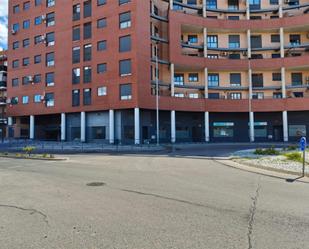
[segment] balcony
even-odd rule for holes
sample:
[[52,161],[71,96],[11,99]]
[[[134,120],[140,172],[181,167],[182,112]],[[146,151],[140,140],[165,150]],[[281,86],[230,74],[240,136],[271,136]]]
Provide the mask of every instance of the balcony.
[[0,97],[0,106],[5,106],[7,103],[7,98],[5,97]]
[[6,90],[7,86],[7,82],[5,81],[0,81],[0,91],[2,91]]

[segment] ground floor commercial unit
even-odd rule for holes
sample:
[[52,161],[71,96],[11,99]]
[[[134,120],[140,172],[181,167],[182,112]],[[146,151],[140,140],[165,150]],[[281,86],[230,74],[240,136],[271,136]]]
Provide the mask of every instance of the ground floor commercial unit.
[[[297,141],[300,137],[309,134],[309,111],[293,112],[269,112],[265,113],[261,112],[252,113],[240,112],[234,113],[210,112],[159,111],[159,142],[164,143],[206,142],[280,142]],[[32,139],[46,141],[66,141],[89,142],[117,144],[142,144],[155,143],[157,139],[157,118],[155,110],[136,109],[112,110],[95,112],[63,113],[48,115],[35,115],[19,117],[8,117],[8,137],[13,138],[19,138]]]

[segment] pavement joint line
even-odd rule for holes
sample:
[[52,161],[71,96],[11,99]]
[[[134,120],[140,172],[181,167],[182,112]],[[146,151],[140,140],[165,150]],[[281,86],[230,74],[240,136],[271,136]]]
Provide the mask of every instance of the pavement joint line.
[[296,182],[309,184],[309,177],[305,177],[299,178],[300,174],[299,175],[280,172],[269,169],[262,169],[254,166],[250,166],[242,164],[229,160],[214,160],[214,161],[219,163],[222,165],[236,169],[242,170],[248,172],[261,175],[279,179],[284,180],[289,180],[291,179]]
[[250,207],[249,211],[250,215],[249,213],[248,231],[247,235],[248,239],[248,249],[252,249],[253,247],[252,240],[255,218],[257,207],[258,200],[260,192],[261,187],[260,182],[260,178],[255,192],[254,197],[251,197],[252,201],[251,207]]

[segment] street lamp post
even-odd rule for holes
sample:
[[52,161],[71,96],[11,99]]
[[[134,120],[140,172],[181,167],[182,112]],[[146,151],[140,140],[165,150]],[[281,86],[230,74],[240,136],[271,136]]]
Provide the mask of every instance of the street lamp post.
[[155,56],[156,54],[155,61],[155,74],[156,92],[156,138],[157,146],[159,146],[159,112],[159,87],[158,64],[158,43],[156,43],[155,46]]
[[249,83],[249,96],[248,100],[249,110],[249,132],[250,142],[254,142],[254,117],[252,111],[252,94],[253,96],[252,89],[252,79],[251,62],[251,58],[252,57],[248,56],[248,65]]

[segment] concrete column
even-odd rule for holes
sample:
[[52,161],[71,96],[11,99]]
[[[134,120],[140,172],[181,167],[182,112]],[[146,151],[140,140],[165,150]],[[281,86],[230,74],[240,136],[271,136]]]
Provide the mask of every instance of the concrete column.
[[65,113],[61,113],[61,141],[65,141],[66,139],[66,115]]
[[203,32],[204,46],[204,58],[207,58],[208,52],[207,36],[207,28],[203,28]]
[[135,143],[136,145],[140,144],[140,112],[139,108],[135,108],[134,111],[134,131]]
[[81,129],[80,136],[81,136],[80,138],[81,142],[86,142],[86,114],[85,112],[81,112],[81,123],[80,127]]
[[251,50],[251,30],[247,30],[247,44],[248,42],[247,57],[250,58],[251,58],[251,53],[252,55]]
[[279,0],[279,18],[282,18],[283,16],[283,0]]
[[209,121],[209,112],[205,112],[204,116],[205,124],[205,141],[208,142],[210,141],[210,136]]
[[206,6],[207,8],[206,0],[203,0],[203,17],[206,18],[207,16],[207,9]]
[[285,52],[284,45],[285,41],[284,36],[284,30],[281,26],[280,31],[280,54],[281,58],[284,58],[285,56]]
[[204,94],[205,98],[208,98],[208,68],[204,68]]
[[250,106],[250,110],[248,111],[251,111],[251,102],[253,93],[252,80],[252,70],[253,69],[249,68],[248,73],[249,93]]
[[114,131],[114,110],[109,110],[109,142],[110,144],[114,144],[114,136],[115,138]]
[[250,129],[249,127],[250,133],[250,142],[254,142],[255,141],[255,137],[254,122],[254,112],[251,111],[249,114],[249,125]]
[[12,126],[13,124],[13,118],[12,117],[8,117],[8,126]]
[[288,115],[287,111],[283,111],[282,115],[283,123],[283,138],[284,142],[288,142],[289,141],[288,130]]
[[30,117],[30,126],[29,137],[30,139],[34,139],[35,135],[35,117],[36,116],[32,115]]
[[282,97],[285,98],[286,98],[286,71],[284,67],[281,68],[281,73],[282,89]]
[[170,10],[173,10],[173,0],[169,0]]
[[248,0],[246,0],[246,16],[247,20],[250,20],[250,1]]
[[176,114],[174,110],[172,111],[171,112],[171,143],[175,143],[176,141]]
[[171,88],[171,95],[173,98],[175,94],[175,90],[174,77],[175,71],[173,62],[170,66],[170,72]]

